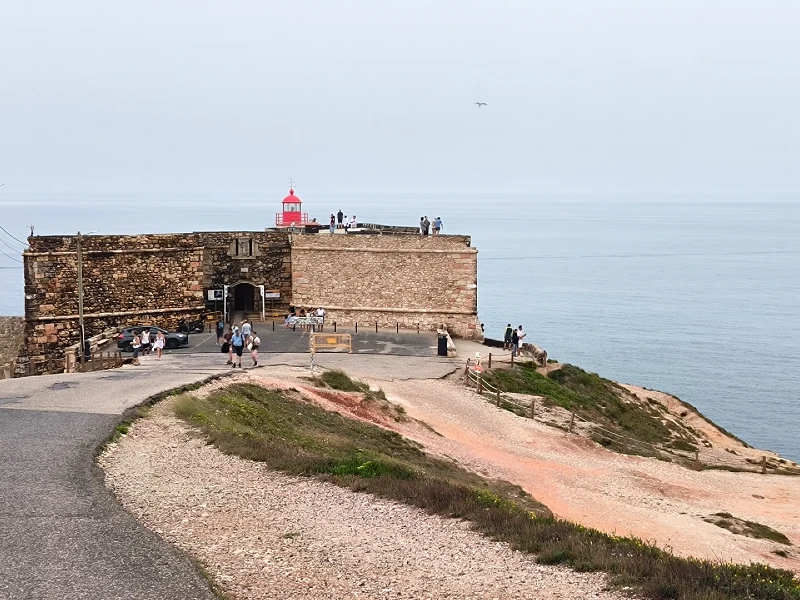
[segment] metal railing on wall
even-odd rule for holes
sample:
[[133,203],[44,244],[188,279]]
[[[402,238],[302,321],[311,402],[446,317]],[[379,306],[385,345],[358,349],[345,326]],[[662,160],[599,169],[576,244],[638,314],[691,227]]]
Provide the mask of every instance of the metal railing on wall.
[[[464,375],[468,387],[500,408],[510,409],[518,415],[527,417],[547,425],[557,427],[568,432],[590,438],[602,445],[603,441],[612,444],[631,447],[639,453],[671,461],[675,460],[689,467],[758,472],[765,474],[770,470],[783,469],[785,473],[800,474],[796,464],[777,458],[769,458],[763,454],[759,459],[742,457],[738,459],[716,456],[701,456],[699,451],[683,451],[657,444],[651,444],[609,429],[583,418],[572,411],[559,407],[546,407],[542,401],[537,414],[536,397],[532,395],[527,403],[512,396],[487,382],[483,377],[484,367],[480,364],[473,363],[467,358]],[[492,358],[489,354],[488,366],[491,370]]]

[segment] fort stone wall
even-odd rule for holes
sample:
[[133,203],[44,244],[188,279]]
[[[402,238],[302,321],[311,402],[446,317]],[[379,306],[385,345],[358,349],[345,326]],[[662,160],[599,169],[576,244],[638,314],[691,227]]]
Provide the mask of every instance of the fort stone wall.
[[[130,236],[83,236],[81,249],[84,291],[84,324],[86,337],[97,334],[108,328],[142,322],[166,326],[173,325],[180,318],[204,310],[203,291],[203,248],[195,234]],[[63,358],[63,348],[80,341],[77,238],[73,236],[34,236],[29,239],[29,249],[24,253],[26,325],[22,357]]]
[[294,235],[291,240],[292,298],[296,306],[310,308],[321,306],[327,310],[329,319],[347,325],[359,322],[394,328],[398,322],[401,327],[431,330],[444,323],[455,336],[473,339],[482,339],[477,313],[477,250],[471,247],[471,237],[454,235],[426,236],[393,234],[385,235]]

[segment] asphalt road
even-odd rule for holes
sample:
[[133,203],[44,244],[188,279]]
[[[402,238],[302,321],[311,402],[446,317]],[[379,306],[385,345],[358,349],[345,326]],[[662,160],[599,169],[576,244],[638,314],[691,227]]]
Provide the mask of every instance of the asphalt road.
[[101,472],[94,462],[95,449],[111,434],[126,408],[142,402],[151,394],[205,378],[224,369],[208,357],[184,359],[95,373],[44,376],[0,381],[0,600],[54,599],[210,599],[214,597],[203,577],[186,557],[139,524],[134,517],[124,511],[104,485]]
[[[431,332],[423,331],[419,333],[401,330],[381,329],[376,333],[373,324],[372,328],[360,326],[357,334],[354,328],[337,327],[337,333],[346,333],[352,336],[353,354],[384,354],[402,356],[435,356],[437,352],[437,335]],[[282,322],[271,322],[261,323],[257,322],[253,324],[261,340],[260,354],[283,353],[309,353],[309,333],[298,326],[295,331],[283,326]],[[175,350],[165,350],[166,353],[184,354],[199,353],[219,353],[220,349],[216,342],[216,334],[212,332],[189,335],[189,345]],[[324,333],[333,333],[333,326],[327,326]]]
[[[161,361],[153,355],[142,358],[141,365],[91,373],[48,375],[0,381],[0,600],[71,600],[75,599],[198,600],[215,598],[207,583],[189,559],[147,529],[121,507],[104,484],[102,473],[93,460],[99,445],[109,437],[127,409],[160,392],[199,381],[216,374],[238,372],[226,365],[212,334],[196,334],[189,349],[166,353]],[[343,368],[356,376],[386,378],[441,377],[462,366],[459,359],[435,357],[435,334],[389,334],[375,336],[375,332],[354,337],[354,353],[318,353],[315,364],[330,368]],[[260,362],[269,373],[269,365],[286,364],[302,369],[309,367],[308,335],[286,330],[261,336],[274,350],[263,355]],[[406,353],[387,361],[385,354]]]

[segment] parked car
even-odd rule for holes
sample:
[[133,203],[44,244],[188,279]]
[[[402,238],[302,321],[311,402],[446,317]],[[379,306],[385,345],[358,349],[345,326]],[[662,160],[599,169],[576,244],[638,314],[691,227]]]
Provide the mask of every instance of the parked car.
[[163,333],[165,337],[165,347],[169,349],[175,349],[179,347],[188,345],[189,341],[189,335],[182,333],[170,332],[158,327],[150,326],[136,326],[123,329],[120,333],[118,338],[117,345],[118,349],[125,352],[133,352],[132,342],[135,334],[140,334],[146,329],[150,330],[151,345],[154,340],[159,331]]

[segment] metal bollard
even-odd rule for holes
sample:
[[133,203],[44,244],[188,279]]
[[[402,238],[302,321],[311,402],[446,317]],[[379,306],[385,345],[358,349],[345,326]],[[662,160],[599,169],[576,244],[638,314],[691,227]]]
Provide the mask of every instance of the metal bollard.
[[378,323],[376,320],[375,325],[375,332],[378,333]]
[[334,329],[334,333],[336,333],[337,329],[337,325],[335,321],[334,320],[333,327]]
[[399,322],[397,322],[396,325],[396,331],[399,335]]
[[355,333],[358,333],[358,323],[356,320],[355,325]]

